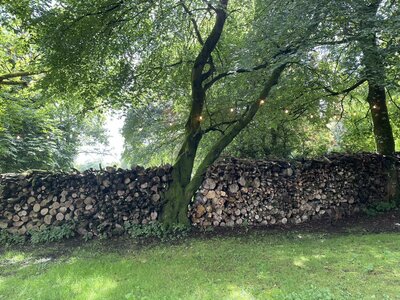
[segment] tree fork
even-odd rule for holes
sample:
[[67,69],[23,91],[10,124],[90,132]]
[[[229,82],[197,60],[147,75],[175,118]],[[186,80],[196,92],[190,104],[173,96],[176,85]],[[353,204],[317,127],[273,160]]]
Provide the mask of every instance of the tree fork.
[[188,196],[187,187],[190,183],[198,146],[202,138],[201,117],[206,97],[206,92],[203,83],[211,74],[208,72],[204,73],[205,67],[208,64],[222,34],[227,16],[227,12],[228,0],[220,0],[218,8],[215,8],[216,16],[215,22],[213,28],[207,38],[204,42],[200,51],[197,56],[193,65],[191,77],[192,99],[190,113],[185,128],[185,140],[179,152],[177,160],[173,167],[172,174],[172,181],[168,190],[165,194],[165,201],[161,218],[162,222],[167,228],[176,225],[188,225],[187,208],[191,198]]
[[[260,107],[261,103],[260,101],[266,99],[272,89],[277,83],[282,73],[286,67],[286,63],[275,68],[270,76],[257,100],[253,102],[245,116],[217,141],[200,164],[196,172],[193,177],[189,178],[188,170],[192,171],[198,144],[191,144],[192,148],[192,155],[185,160],[180,157],[174,167],[172,177],[172,182],[169,188],[165,194],[165,198],[166,202],[162,216],[162,222],[167,228],[176,225],[189,225],[188,215],[187,217],[188,210],[187,209],[194,194],[200,186],[208,167],[219,157],[222,152],[232,141],[253,119]],[[201,137],[197,140],[200,142]]]

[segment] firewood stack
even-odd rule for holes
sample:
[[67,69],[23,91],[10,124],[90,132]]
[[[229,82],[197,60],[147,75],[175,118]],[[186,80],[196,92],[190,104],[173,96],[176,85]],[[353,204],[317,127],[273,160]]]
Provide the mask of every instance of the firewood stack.
[[193,224],[199,226],[225,226],[282,224],[293,223],[298,224],[311,219],[326,218],[332,221],[358,212],[365,207],[385,199],[388,179],[385,170],[387,159],[383,156],[372,154],[359,154],[357,155],[333,155],[319,159],[298,161],[290,163],[282,161],[257,161],[230,159],[222,160],[210,167],[200,190],[196,196],[190,212],[190,216]]
[[141,167],[135,167],[130,170],[108,168],[104,171],[95,171],[91,170],[76,174],[32,172],[24,174],[6,174],[0,175],[0,229],[23,235],[32,230],[44,229],[50,226],[57,226],[69,222],[74,222],[79,233],[83,235],[87,234],[96,235],[103,233],[123,231],[123,227],[126,222],[137,224],[145,224],[157,220],[162,205],[161,198],[162,193],[167,187],[170,180],[171,167],[167,165],[162,167],[145,169]]
[[[301,223],[311,219],[322,218],[332,221],[358,212],[364,208],[384,200],[387,193],[388,176],[386,171],[388,159],[377,154],[360,154],[356,155],[333,155],[319,159],[288,162],[282,161],[262,161],[240,160],[231,158],[221,160],[210,167],[189,211],[189,216],[194,226],[227,226]],[[134,166],[131,170],[108,168],[102,171],[89,170],[82,173],[50,173],[34,171],[22,174],[0,174],[0,229],[26,236],[31,230],[38,230],[73,222],[78,233],[82,235],[118,234],[123,232],[126,224],[147,224],[159,220],[163,202],[162,196],[171,181],[171,165],[146,169]]]

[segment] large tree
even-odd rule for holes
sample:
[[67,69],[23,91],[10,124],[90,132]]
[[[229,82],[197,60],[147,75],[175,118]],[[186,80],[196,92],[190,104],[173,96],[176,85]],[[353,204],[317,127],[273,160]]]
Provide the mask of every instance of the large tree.
[[[114,1],[104,0],[80,1],[66,0],[53,2],[50,6],[32,6],[33,24],[38,24],[42,31],[39,41],[45,54],[49,71],[48,78],[51,85],[65,91],[79,91],[85,94],[86,99],[100,99],[112,105],[154,106],[167,104],[170,114],[184,118],[182,143],[173,166],[172,176],[173,180],[166,194],[162,220],[167,226],[178,223],[187,224],[187,207],[194,192],[198,189],[206,170],[232,141],[253,119],[262,106],[267,106],[274,95],[273,90],[282,75],[298,59],[296,54],[306,50],[308,46],[307,41],[312,38],[323,17],[317,6],[310,6],[307,1],[159,1]],[[199,161],[199,145],[211,134],[213,139]],[[197,167],[194,173],[194,166],[197,161]]]

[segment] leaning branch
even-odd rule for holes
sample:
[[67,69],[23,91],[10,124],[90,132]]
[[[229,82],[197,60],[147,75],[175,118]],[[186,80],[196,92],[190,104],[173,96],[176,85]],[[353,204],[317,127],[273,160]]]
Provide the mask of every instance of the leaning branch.
[[258,111],[262,103],[261,100],[265,100],[274,86],[277,85],[280,77],[287,65],[287,63],[284,63],[275,68],[266,83],[258,98],[251,105],[246,115],[244,115],[242,119],[238,120],[214,145],[209,151],[198,167],[196,172],[185,191],[188,195],[192,195],[195,191],[200,185],[204,175],[208,167],[219,157],[222,152],[243,129],[251,122]]
[[234,74],[248,73],[256,71],[267,68],[270,64],[272,60],[274,60],[281,56],[295,53],[298,49],[298,47],[294,47],[296,48],[288,48],[279,52],[273,56],[271,61],[266,62],[257,66],[250,68],[240,68],[232,71],[228,71],[223,73],[221,73],[216,76],[206,84],[205,85],[205,90],[209,89],[210,88],[218,81],[229,76],[236,75]]
[[334,91],[332,90],[328,87],[324,86],[323,88],[327,93],[328,91],[328,95],[325,96],[336,96],[344,94],[347,94],[354,90],[360,86],[365,82],[368,80],[366,79],[361,79],[353,85],[348,88],[341,91]]
[[197,38],[200,44],[201,45],[203,46],[204,45],[204,41],[202,37],[200,32],[199,27],[193,15],[193,14],[183,1],[180,2],[180,3],[186,13],[189,15],[191,23],[193,24],[194,30]]

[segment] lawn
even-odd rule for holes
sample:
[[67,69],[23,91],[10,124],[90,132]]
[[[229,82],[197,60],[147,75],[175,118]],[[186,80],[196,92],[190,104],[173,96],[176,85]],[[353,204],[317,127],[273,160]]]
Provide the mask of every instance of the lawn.
[[178,243],[153,243],[142,247],[132,240],[95,241],[77,244],[55,244],[37,247],[14,247],[3,250],[0,256],[0,299],[128,299],[400,299],[400,235],[395,233],[369,234],[354,233],[338,234],[282,233],[253,232],[246,235],[189,238]]

